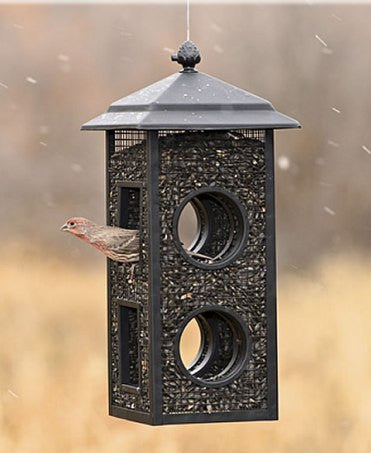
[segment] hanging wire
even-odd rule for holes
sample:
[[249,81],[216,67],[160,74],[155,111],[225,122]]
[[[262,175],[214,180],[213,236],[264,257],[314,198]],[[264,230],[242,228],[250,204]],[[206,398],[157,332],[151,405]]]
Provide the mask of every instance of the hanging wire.
[[187,0],[186,5],[187,10],[186,17],[187,24],[186,27],[187,32],[187,36],[186,37],[188,42],[190,39],[190,0]]

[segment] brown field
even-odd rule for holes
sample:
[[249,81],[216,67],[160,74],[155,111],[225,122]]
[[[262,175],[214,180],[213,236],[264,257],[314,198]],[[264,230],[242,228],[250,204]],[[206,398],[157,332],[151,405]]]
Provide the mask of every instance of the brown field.
[[371,450],[369,427],[371,412],[370,378],[371,372],[370,350],[371,336],[369,325],[371,314],[369,272],[371,260],[354,256],[329,257],[311,271],[296,271],[279,278],[280,422],[269,422],[161,427],[149,427],[112,418],[107,415],[105,280],[104,259],[98,267],[79,266],[78,260],[68,264],[35,250],[26,250],[18,245],[2,251],[0,269],[1,328],[0,377],[1,392],[0,427],[0,451],[5,452],[151,452],[172,453],[195,452],[284,452],[365,453]]

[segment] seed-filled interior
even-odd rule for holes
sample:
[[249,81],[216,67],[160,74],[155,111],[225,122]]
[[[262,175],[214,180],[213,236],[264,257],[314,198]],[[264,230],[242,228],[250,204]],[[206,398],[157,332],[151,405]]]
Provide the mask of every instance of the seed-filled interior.
[[120,199],[119,208],[119,226],[123,228],[130,229],[140,229],[140,188],[124,185],[119,186],[119,195]]
[[138,308],[120,305],[119,325],[120,341],[120,374],[121,384],[137,387],[139,384],[139,362],[138,339]]

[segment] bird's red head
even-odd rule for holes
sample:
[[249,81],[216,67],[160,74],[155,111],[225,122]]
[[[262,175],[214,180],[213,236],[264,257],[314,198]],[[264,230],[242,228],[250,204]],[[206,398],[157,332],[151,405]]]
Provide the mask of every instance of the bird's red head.
[[90,228],[93,224],[91,221],[85,218],[81,217],[73,217],[68,219],[65,223],[60,229],[62,231],[68,232],[75,235],[75,236],[82,237],[86,235]]

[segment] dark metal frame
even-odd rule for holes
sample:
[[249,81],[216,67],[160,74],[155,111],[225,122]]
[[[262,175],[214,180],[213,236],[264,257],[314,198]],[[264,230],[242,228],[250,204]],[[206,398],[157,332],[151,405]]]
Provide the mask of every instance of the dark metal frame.
[[[111,263],[108,257],[106,263],[107,283],[107,334],[108,356],[108,386],[109,408],[109,413],[113,415],[111,411],[113,407],[112,400],[112,382],[111,359],[112,355],[111,334],[112,319],[111,312],[111,304],[112,304],[110,291],[111,285],[110,269]],[[106,168],[105,166],[106,211],[106,221],[109,226],[110,223],[110,210],[109,212],[110,198],[111,184],[109,172],[109,162],[111,149],[113,149],[115,141],[114,131],[106,131],[105,134],[105,147],[106,155],[105,162]]]
[[161,347],[161,312],[160,289],[160,228],[159,205],[159,185],[160,161],[157,131],[147,131],[147,152],[148,178],[147,183],[148,187],[149,211],[149,229],[151,233],[150,237],[149,252],[150,260],[149,271],[150,285],[149,289],[150,297],[149,303],[150,321],[150,368],[151,372],[150,389],[150,394],[152,417],[152,424],[157,425],[162,423],[162,394]]
[[268,411],[270,419],[274,420],[278,419],[278,375],[277,352],[277,332],[276,269],[276,251],[275,228],[275,183],[274,160],[274,129],[266,129],[265,153],[266,163],[266,185],[265,189],[266,211],[266,233],[267,267],[267,291],[266,298],[267,302],[266,309],[268,336],[267,353],[268,375]]
[[[159,176],[160,170],[158,138],[158,131],[147,131],[147,176],[146,187],[142,186],[142,190],[147,190],[149,211],[148,215],[150,235],[149,250],[149,296],[150,380],[150,413],[118,407],[112,404],[112,381],[110,359],[108,373],[109,379],[109,413],[114,416],[152,425],[190,423],[201,423],[256,420],[274,420],[278,419],[277,374],[276,304],[276,272],[275,239],[274,173],[273,146],[273,130],[267,128],[265,141],[266,175],[265,191],[266,219],[267,291],[266,296],[267,336],[267,371],[268,385],[267,408],[238,411],[211,413],[162,414],[161,332],[160,275],[160,229],[159,206]],[[110,279],[110,260],[107,264],[108,306],[108,353],[109,359],[112,353],[111,342],[111,320]],[[114,131],[106,131],[106,154],[109,159],[109,150],[114,144]],[[109,222],[109,206],[110,182],[107,163],[106,174],[107,218]],[[141,187],[141,184],[129,183],[134,187]]]

